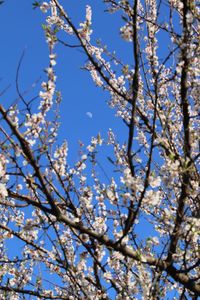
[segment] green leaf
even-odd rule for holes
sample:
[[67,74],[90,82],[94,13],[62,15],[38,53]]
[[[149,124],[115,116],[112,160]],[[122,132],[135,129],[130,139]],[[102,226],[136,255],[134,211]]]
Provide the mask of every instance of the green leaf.
[[33,9],[35,9],[39,7],[40,7],[41,3],[41,1],[36,1],[31,5],[33,5]]
[[171,159],[174,163],[175,160],[175,156],[176,158],[175,154],[171,153],[169,155],[170,161]]
[[43,31],[44,30],[46,30],[47,26],[44,24],[42,24]]

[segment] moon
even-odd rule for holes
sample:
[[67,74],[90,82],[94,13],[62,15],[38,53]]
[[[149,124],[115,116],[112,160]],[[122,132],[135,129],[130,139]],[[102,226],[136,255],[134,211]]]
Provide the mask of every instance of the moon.
[[86,112],[86,115],[90,118],[94,117],[92,116],[94,115],[90,112]]

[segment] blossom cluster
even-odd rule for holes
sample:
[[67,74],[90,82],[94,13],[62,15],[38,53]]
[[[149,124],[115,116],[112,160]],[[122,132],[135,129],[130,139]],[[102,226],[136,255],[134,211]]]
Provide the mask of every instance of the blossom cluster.
[[6,183],[9,178],[6,174],[6,164],[8,161],[4,155],[2,154],[0,154],[0,201],[4,201],[7,196],[8,196],[8,192],[6,187]]

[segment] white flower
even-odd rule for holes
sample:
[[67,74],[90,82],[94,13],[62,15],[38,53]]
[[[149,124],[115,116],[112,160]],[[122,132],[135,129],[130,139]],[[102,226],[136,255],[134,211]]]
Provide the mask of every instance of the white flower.
[[103,81],[102,81],[100,76],[98,74],[96,70],[92,69],[90,72],[91,75],[93,80],[97,86],[101,87],[103,85]]
[[92,15],[92,11],[90,6],[88,4],[86,7],[86,19],[89,24],[91,24]]
[[161,178],[160,177],[156,177],[150,176],[149,179],[149,183],[152,188],[155,188],[160,186],[161,182]]
[[47,2],[43,2],[40,6],[41,11],[44,13],[46,13],[48,10],[50,8],[48,3]]
[[36,140],[33,140],[29,139],[28,142],[30,146],[33,146],[36,142]]
[[112,201],[114,201],[116,197],[114,192],[112,191],[114,190],[107,189],[106,193],[108,198]]
[[107,272],[104,274],[104,278],[108,281],[110,281],[112,279],[112,275],[111,272],[107,271],[109,272]]
[[85,154],[83,155],[82,155],[81,159],[84,160],[88,159],[87,158],[87,155]]
[[8,192],[5,185],[6,184],[0,183],[0,198],[1,200],[8,196]]
[[160,191],[156,191],[151,190],[147,191],[144,199],[144,203],[147,204],[154,206],[159,205],[160,201]]
[[2,163],[0,161],[0,176],[2,177],[4,174],[4,169]]
[[125,24],[122,28],[121,26],[120,33],[123,39],[129,42],[131,42],[133,37],[132,27],[131,24],[127,24],[129,23]]
[[121,182],[123,183],[129,188],[133,189],[135,191],[142,191],[143,189],[143,185],[141,183],[141,179],[137,177],[133,177],[131,174],[131,172],[129,168],[126,168],[124,171],[124,175],[123,179],[121,176]]
[[156,245],[159,245],[159,241],[158,237],[153,237],[151,238],[152,242]]
[[186,15],[187,22],[189,23],[193,23],[193,14],[190,12],[189,11]]
[[95,220],[94,224],[93,222],[93,227],[95,228],[97,232],[101,234],[105,233],[105,232],[107,228],[105,221],[106,220],[102,217],[96,217]]
[[16,191],[17,189],[18,191],[23,189],[23,188],[22,184],[18,184],[16,187]]

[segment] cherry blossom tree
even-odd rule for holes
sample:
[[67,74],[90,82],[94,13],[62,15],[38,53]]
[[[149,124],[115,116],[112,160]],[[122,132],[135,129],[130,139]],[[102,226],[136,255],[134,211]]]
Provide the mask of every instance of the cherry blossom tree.
[[[198,299],[200,288],[199,232],[200,228],[199,179],[199,116],[198,111],[200,51],[199,46],[199,8],[196,0],[105,0],[105,13],[115,14],[124,22],[118,36],[132,52],[129,65],[125,64],[119,54],[108,51],[112,46],[93,41],[92,8],[86,5],[86,17],[77,27],[73,21],[73,16],[69,16],[67,1],[52,0],[45,2],[34,2],[46,16],[46,23],[43,27],[49,51],[49,65],[46,70],[46,81],[41,84],[39,107],[33,100],[28,102],[21,95],[21,101],[11,106],[0,105],[1,122],[0,131],[0,271],[0,299],[175,299]],[[58,118],[62,92],[57,90],[55,69],[56,59],[56,47],[60,42],[66,47],[79,47],[87,59],[83,68],[88,71],[95,85],[109,95],[109,105],[116,117],[121,118],[127,133],[123,142],[119,142],[117,128],[108,129],[108,136],[103,136],[99,133],[92,137],[89,145],[80,144],[80,159],[71,167],[66,156],[69,150],[67,141],[58,142],[59,126]],[[107,180],[99,174],[99,155],[103,156],[109,146],[110,156],[106,158],[111,175]],[[20,245],[14,257],[8,250],[8,243]],[[160,52],[163,34],[166,38],[165,51]],[[146,227],[151,234],[145,235]]]

